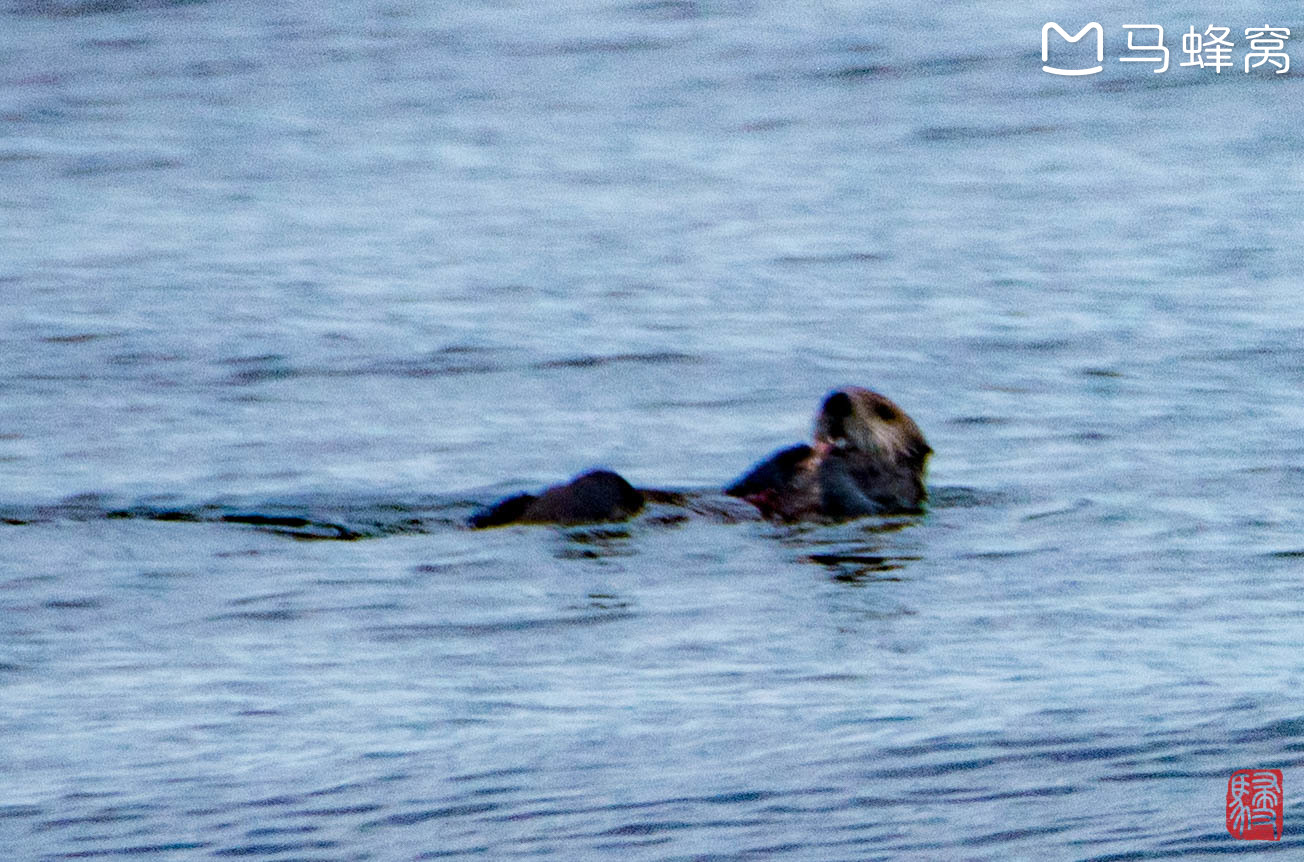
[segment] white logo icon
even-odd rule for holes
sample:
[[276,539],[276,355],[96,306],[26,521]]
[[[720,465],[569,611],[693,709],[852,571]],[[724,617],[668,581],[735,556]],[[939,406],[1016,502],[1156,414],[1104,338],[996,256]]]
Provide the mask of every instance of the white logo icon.
[[[1075,43],[1082,39],[1087,33],[1094,31],[1096,35],[1096,58],[1098,63],[1103,63],[1104,47],[1103,27],[1097,22],[1092,22],[1085,26],[1076,34],[1071,36],[1055,22],[1048,22],[1042,29],[1042,59],[1045,64],[1049,61],[1049,34],[1052,29],[1058,33],[1066,42]],[[1052,74],[1066,76],[1078,76],[1094,74],[1102,71],[1103,65],[1085,69],[1063,69],[1044,64],[1042,71]]]

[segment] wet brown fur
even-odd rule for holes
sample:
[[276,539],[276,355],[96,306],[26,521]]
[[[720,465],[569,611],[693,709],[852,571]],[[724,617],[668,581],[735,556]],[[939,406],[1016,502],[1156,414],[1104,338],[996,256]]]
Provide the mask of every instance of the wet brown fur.
[[[881,394],[859,387],[843,387],[828,394],[815,414],[812,445],[798,445],[773,454],[726,488],[724,493],[750,502],[765,517],[783,521],[842,520],[869,515],[920,511],[927,498],[923,477],[931,450],[918,426],[901,408]],[[515,523],[581,524],[624,520],[639,513],[646,503],[680,506],[694,512],[702,508],[684,501],[700,496],[633,488],[619,474],[595,470],[535,496],[524,494],[508,497],[471,517],[471,527],[487,527]]]
[[923,477],[931,450],[918,426],[898,405],[879,393],[859,387],[845,387],[828,394],[817,411],[813,423],[813,444],[808,455],[793,467],[790,478],[744,496],[758,506],[766,516],[788,521],[821,518],[841,519],[872,514],[920,511],[927,498]]

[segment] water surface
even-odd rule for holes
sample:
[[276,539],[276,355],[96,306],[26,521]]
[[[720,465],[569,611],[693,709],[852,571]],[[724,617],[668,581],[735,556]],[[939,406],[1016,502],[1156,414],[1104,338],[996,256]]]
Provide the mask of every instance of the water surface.
[[[928,12],[880,3],[653,2],[264,4],[111,1],[0,5],[0,739],[0,844],[11,859],[115,858],[402,859],[1152,859],[1300,849],[1295,766],[1304,760],[1300,601],[1304,493],[1300,77],[1180,70],[1177,34],[1216,19],[1234,28],[1298,24],[1259,6],[1160,7],[1175,67],[1162,75],[1115,62],[1094,79],[1054,79],[1038,70],[1040,25],[1069,11],[956,4]],[[928,515],[815,527],[653,519],[595,529],[462,529],[474,506],[603,464],[648,487],[718,488],[767,451],[803,439],[822,393],[844,383],[880,389],[913,415],[935,448]],[[1286,837],[1280,844],[1240,845],[1222,827],[1226,777],[1247,766],[1286,771]],[[1106,2],[1091,10],[1119,56],[1132,8]]]

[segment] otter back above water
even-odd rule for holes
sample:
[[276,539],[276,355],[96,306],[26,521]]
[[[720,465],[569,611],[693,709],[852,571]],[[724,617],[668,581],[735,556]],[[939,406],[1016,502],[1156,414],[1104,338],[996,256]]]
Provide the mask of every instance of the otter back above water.
[[[808,520],[837,521],[884,514],[921,513],[926,496],[924,468],[932,451],[914,421],[885,396],[860,387],[841,387],[826,395],[815,413],[812,445],[800,444],[776,452],[727,485],[723,493],[750,502],[761,515],[783,522]],[[625,479],[612,471],[599,469],[584,473],[564,484],[550,487],[539,494],[519,493],[501,500],[473,515],[467,523],[474,529],[517,523],[572,524],[622,521],[637,514],[648,501],[674,502],[674,494],[635,488]]]

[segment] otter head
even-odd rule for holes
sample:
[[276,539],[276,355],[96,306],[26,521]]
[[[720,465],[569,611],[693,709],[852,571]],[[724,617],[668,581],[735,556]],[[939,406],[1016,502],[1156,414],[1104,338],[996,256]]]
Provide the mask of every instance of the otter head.
[[868,498],[877,502],[886,510],[918,508],[926,498],[923,477],[927,457],[932,451],[919,428],[904,411],[889,399],[875,392],[860,387],[843,387],[826,396],[814,419],[814,453],[819,460],[835,466]]

